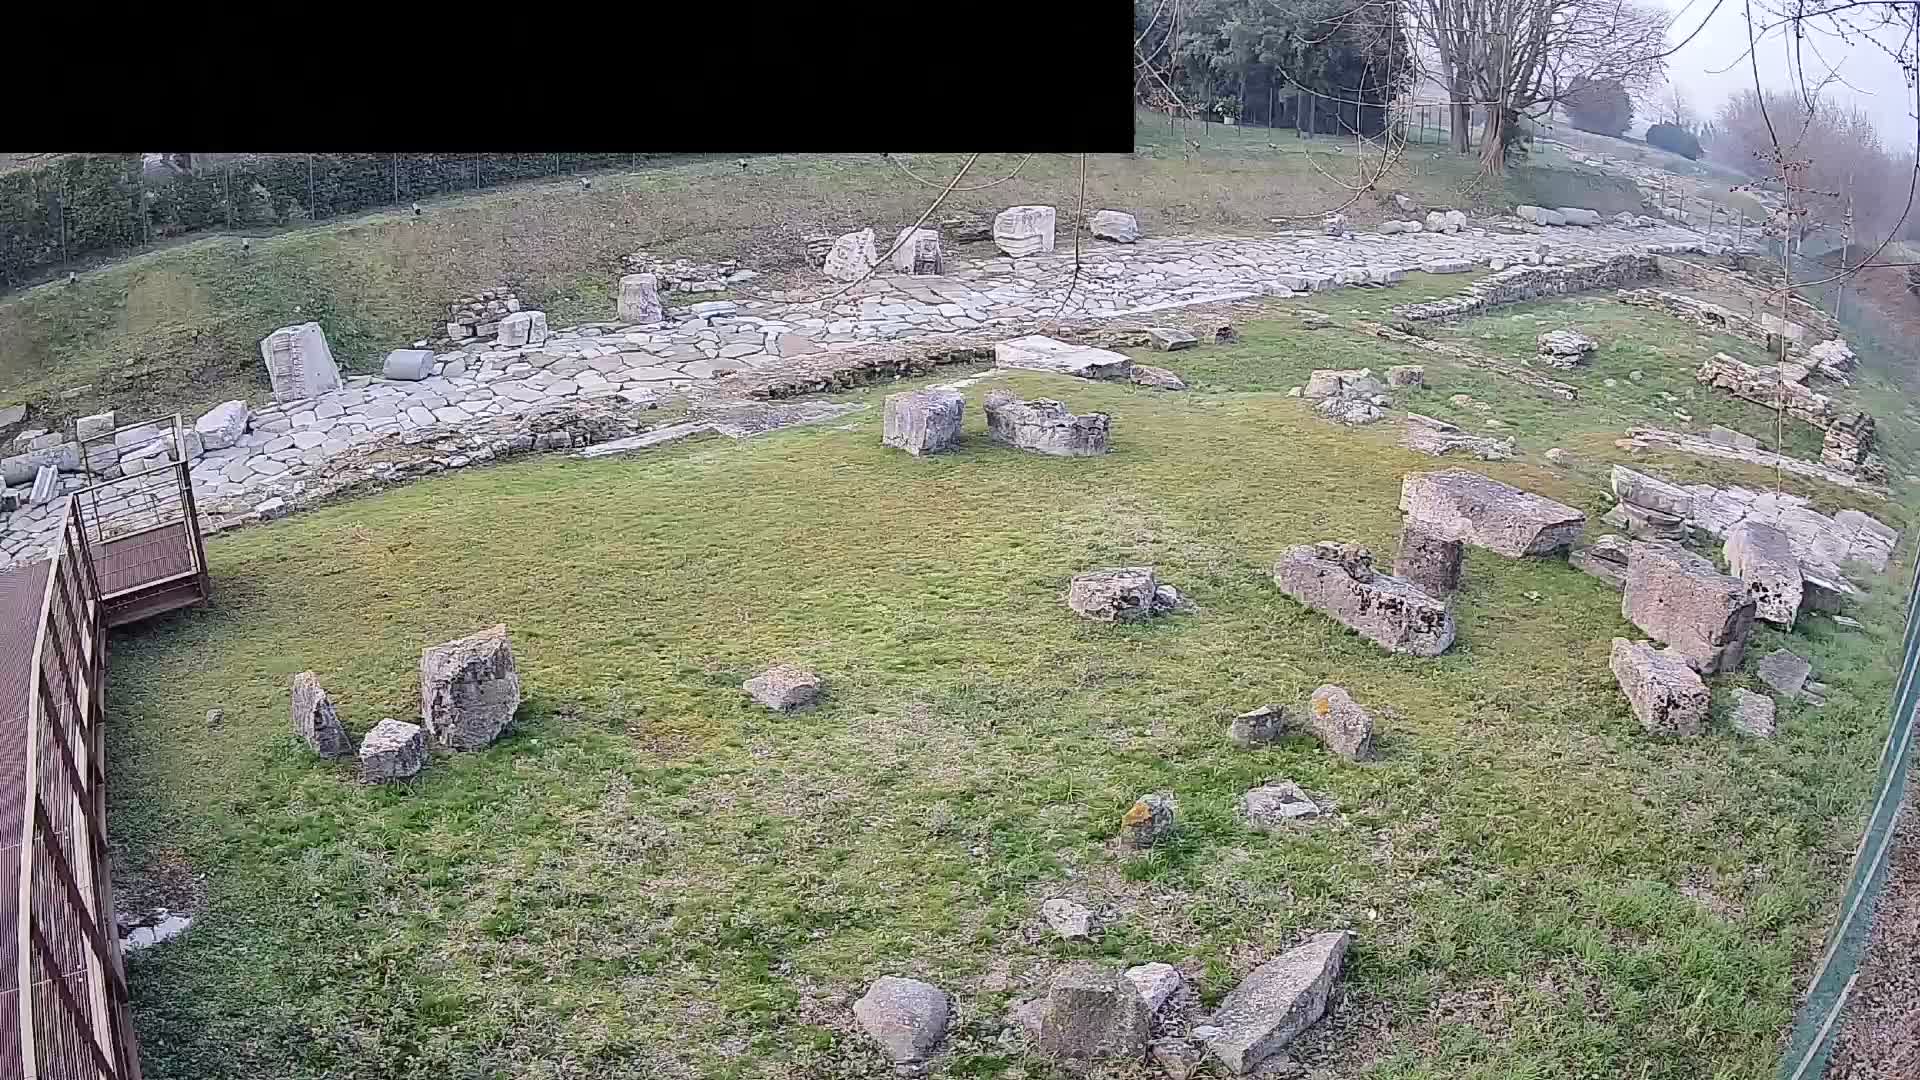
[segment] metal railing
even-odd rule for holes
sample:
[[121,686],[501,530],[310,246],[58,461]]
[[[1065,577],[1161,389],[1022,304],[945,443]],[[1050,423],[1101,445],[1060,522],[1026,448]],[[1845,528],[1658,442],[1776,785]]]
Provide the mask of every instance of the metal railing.
[[[204,562],[202,528],[195,505],[187,440],[191,437],[178,416],[123,426],[93,436],[81,442],[82,468],[92,475],[108,475],[75,495],[80,528],[98,555],[111,544],[110,570],[101,597],[107,598],[190,576],[199,579],[204,594],[207,572]],[[146,545],[142,556],[130,541],[144,533],[177,527],[181,530],[185,544]]]
[[141,1075],[113,909],[105,826],[104,751],[104,695],[106,636],[99,584],[77,494],[69,499],[58,540],[53,546],[33,649],[25,729],[22,836],[18,880],[17,941],[20,1074],[29,1080],[137,1080]]

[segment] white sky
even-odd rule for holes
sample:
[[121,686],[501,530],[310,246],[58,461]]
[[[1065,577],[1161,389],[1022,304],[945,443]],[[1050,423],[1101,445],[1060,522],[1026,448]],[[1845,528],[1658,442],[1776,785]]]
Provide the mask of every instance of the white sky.
[[[1911,149],[1914,145],[1913,93],[1895,59],[1868,41],[1849,45],[1824,31],[1832,25],[1827,19],[1808,22],[1824,32],[1810,33],[1801,51],[1809,83],[1817,81],[1833,68],[1846,83],[1834,82],[1826,90],[1833,99],[1862,109],[1872,116],[1890,148]],[[1728,97],[1753,86],[1754,74],[1747,58],[1748,35],[1744,0],[1723,0],[1702,31],[1689,43],[1667,59],[1669,80],[1680,87],[1697,112],[1710,117]],[[1794,87],[1786,39],[1777,32],[1761,41],[1756,52],[1762,85],[1769,89]],[[1659,0],[1677,15],[1669,31],[1670,45],[1692,33],[1714,6],[1712,0]],[[1762,25],[1772,20],[1756,1],[1753,6],[1755,21]]]

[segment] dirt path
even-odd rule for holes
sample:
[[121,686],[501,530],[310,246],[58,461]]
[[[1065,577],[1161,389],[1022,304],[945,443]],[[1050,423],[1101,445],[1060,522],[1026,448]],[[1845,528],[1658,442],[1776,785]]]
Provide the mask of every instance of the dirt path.
[[1883,891],[1876,907],[1868,947],[1864,953],[1825,1075],[1828,1080],[1913,1080],[1920,1075],[1920,961],[1920,846],[1920,815],[1915,815],[1914,786],[1911,776]]

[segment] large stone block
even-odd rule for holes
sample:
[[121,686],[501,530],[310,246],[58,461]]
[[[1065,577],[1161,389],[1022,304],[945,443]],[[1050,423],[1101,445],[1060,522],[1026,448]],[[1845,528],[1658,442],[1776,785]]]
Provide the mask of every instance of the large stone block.
[[116,413],[111,410],[101,413],[78,418],[75,422],[75,439],[84,443],[109,433],[115,428]]
[[1076,575],[1070,581],[1066,596],[1068,607],[1082,617],[1097,621],[1135,621],[1173,610],[1179,603],[1177,590],[1158,584],[1152,566],[1134,566],[1097,569]]
[[250,425],[252,413],[246,402],[239,400],[233,400],[218,405],[196,419],[193,429],[200,437],[203,448],[210,451],[228,448],[237,444]]
[[1614,495],[1623,503],[1642,508],[1683,522],[1691,518],[1694,512],[1694,495],[1690,490],[1653,476],[1617,464],[1612,467],[1611,486]]
[[1710,707],[1709,691],[1686,657],[1671,648],[1659,650],[1644,642],[1631,642],[1624,638],[1613,638],[1609,666],[1638,719],[1649,733],[1684,736],[1698,735],[1705,729]]
[[374,783],[404,780],[417,774],[425,764],[427,753],[423,730],[420,725],[387,718],[371,729],[363,739],[359,751],[360,777],[363,782]]
[[1119,380],[1126,379],[1132,366],[1132,360],[1123,354],[1104,349],[1064,342],[1041,335],[1028,335],[995,344],[995,364],[1002,368],[1051,372],[1089,379]]
[[0,459],[0,476],[8,486],[31,485],[42,467],[51,465],[61,472],[81,472],[83,460],[80,443],[66,442]]
[[283,402],[310,398],[340,388],[341,376],[322,330],[317,321],[278,329],[260,341],[260,352],[267,367],[275,400]]
[[994,218],[993,239],[1002,252],[1011,257],[1022,257],[1054,252],[1055,247],[1056,209],[1050,206],[1015,206],[1002,211]]
[[1331,398],[1353,398],[1366,399],[1386,392],[1386,385],[1367,368],[1355,369],[1315,369],[1302,389],[1301,397],[1311,400]]
[[1454,424],[1415,413],[1408,412],[1400,444],[1409,450],[1437,457],[1453,454],[1467,455],[1483,460],[1509,460],[1515,455],[1513,438],[1499,439],[1469,434]]
[[888,395],[884,401],[883,424],[883,445],[899,448],[917,456],[952,449],[959,441],[963,423],[965,398],[954,391],[929,390]]
[[545,343],[549,336],[548,322],[544,313],[539,311],[518,311],[504,317],[499,323],[497,344],[502,348],[536,347]]
[[1728,531],[1723,549],[1731,573],[1746,582],[1756,606],[1755,617],[1791,630],[1803,600],[1805,585],[1800,562],[1787,535],[1779,529],[1761,522],[1743,521]]
[[1053,399],[1017,400],[1008,391],[996,390],[987,395],[985,406],[989,436],[994,441],[1023,450],[1053,456],[1096,456],[1108,452],[1110,417],[1106,413],[1072,414],[1063,403]]
[[1308,608],[1331,617],[1387,650],[1419,656],[1437,656],[1453,643],[1455,623],[1445,603],[1406,580],[1372,571],[1370,553],[1353,545],[1323,544],[1290,547],[1275,564],[1272,577],[1282,590]]
[[291,721],[294,734],[322,757],[337,758],[353,753],[353,747],[327,693],[321,685],[315,672],[303,671],[294,676],[291,689]]
[[1400,507],[1409,517],[1427,524],[1433,532],[1513,557],[1547,555],[1569,548],[1579,537],[1586,521],[1584,513],[1553,500],[1523,491],[1469,470],[1455,468],[1436,472],[1407,474],[1404,478]]
[[900,230],[892,250],[892,267],[897,272],[917,276],[938,275],[944,272],[944,259],[940,235],[936,230],[923,228],[915,229],[910,226]]
[[624,324],[651,324],[663,321],[664,314],[659,292],[658,275],[651,273],[628,274],[620,278],[617,305],[617,318]]
[[823,262],[822,269],[825,276],[840,282],[855,282],[871,274],[878,261],[873,229],[866,228],[856,232],[843,235],[836,239]]
[[874,981],[853,1007],[855,1018],[867,1035],[879,1044],[896,1066],[909,1066],[925,1061],[942,1040],[947,1030],[951,1005],[948,995],[936,986],[919,980],[894,976],[882,976]]
[[1144,1059],[1150,1037],[1151,1013],[1144,998],[1122,969],[1093,962],[1075,962],[1065,966],[1054,974],[1040,1013],[1036,1041],[1041,1052],[1057,1058],[1084,1060],[1121,1060],[1135,1062]]
[[510,726],[521,699],[521,683],[504,624],[498,624],[485,631],[423,650],[421,660],[421,711],[427,728],[441,744],[455,750],[479,750],[491,745]]
[[1324,1015],[1335,981],[1341,971],[1351,935],[1346,930],[1318,934],[1303,944],[1254,969],[1223,1001],[1213,1014],[1205,1041],[1208,1051],[1234,1075],[1248,1075],[1279,1052]]
[[1712,563],[1672,541],[1636,541],[1630,546],[1622,616],[1653,638],[1669,646],[1702,673],[1711,674],[1738,668],[1752,626],[1756,606],[1743,579],[1720,573]]
[[1445,597],[1458,588],[1464,557],[1464,541],[1435,532],[1424,522],[1409,517],[1404,523],[1394,565],[1394,574],[1435,597]]
[[383,378],[396,381],[420,381],[429,377],[433,372],[434,353],[427,349],[401,349],[392,351],[386,356],[383,366]]
[[1097,238],[1122,243],[1134,243],[1139,239],[1140,231],[1135,215],[1115,210],[1099,210],[1089,216],[1089,231]]

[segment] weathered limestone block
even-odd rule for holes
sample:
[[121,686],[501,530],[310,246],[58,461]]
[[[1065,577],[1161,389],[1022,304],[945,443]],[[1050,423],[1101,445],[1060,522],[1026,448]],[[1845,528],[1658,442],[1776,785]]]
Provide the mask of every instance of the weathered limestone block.
[[1514,557],[1547,555],[1569,548],[1578,538],[1585,525],[1585,514],[1571,507],[1513,487],[1468,470],[1455,468],[1437,472],[1411,473],[1404,478],[1400,507],[1408,516],[1429,524],[1438,533]]
[[1356,426],[1383,420],[1387,414],[1386,409],[1376,400],[1353,397],[1328,397],[1315,404],[1316,412],[1339,423]]
[[1055,246],[1056,209],[1050,206],[1015,206],[1002,211],[994,218],[993,239],[1000,250],[1008,256],[1017,258],[1054,252]]
[[1132,365],[1131,359],[1123,354],[1104,349],[1068,343],[1040,335],[1028,335],[995,344],[995,364],[1002,368],[1044,371],[1091,379],[1126,379]]
[[1176,351],[1193,347],[1199,342],[1197,336],[1184,330],[1166,327],[1151,327],[1147,332],[1151,346],[1157,351]]
[[1750,633],[1756,606],[1745,581],[1719,572],[1709,561],[1670,541],[1635,542],[1630,546],[1627,579],[1621,615],[1654,639],[1668,645],[1703,674],[1737,670]]
[[1610,668],[1638,719],[1650,734],[1692,736],[1704,731],[1709,714],[1710,696],[1704,683],[1685,657],[1671,648],[1656,651],[1650,644],[1615,637],[1612,641]]
[[994,441],[1023,450],[1054,456],[1096,456],[1107,452],[1111,419],[1106,413],[1072,414],[1063,403],[1052,399],[1019,400],[1003,389],[988,393],[985,404],[989,436]]
[[1288,549],[1275,564],[1272,577],[1283,591],[1310,609],[1325,614],[1387,650],[1419,656],[1436,656],[1450,646],[1456,634],[1453,619],[1445,604],[1407,580],[1371,571],[1369,555],[1365,563],[1341,558],[1339,545],[1325,543],[1318,545],[1301,545]]
[[505,316],[499,323],[497,342],[503,348],[536,347],[545,343],[550,334],[545,313],[538,311],[518,311]]
[[1583,208],[1561,207],[1556,209],[1565,224],[1586,227],[1592,227],[1600,224],[1600,215],[1597,211]]
[[1757,666],[1757,673],[1763,684],[1791,700],[1799,698],[1811,677],[1811,666],[1808,661],[1783,647],[1764,657]]
[[1122,817],[1119,840],[1121,847],[1133,850],[1145,850],[1169,837],[1177,825],[1177,803],[1170,792],[1157,792],[1138,797]]
[[1695,377],[1698,382],[1726,391],[1739,398],[1772,407],[1780,401],[1788,414],[1823,429],[1828,428],[1837,417],[1831,399],[1800,384],[1783,379],[1778,369],[1755,367],[1725,353],[1717,353],[1700,365]]
[[1298,720],[1280,706],[1266,705],[1236,716],[1229,726],[1229,737],[1236,745],[1248,748],[1273,744],[1293,729]]
[[1133,384],[1159,389],[1177,391],[1187,389],[1184,380],[1176,373],[1168,369],[1151,365],[1134,364],[1129,371],[1129,379]]
[[1376,395],[1385,393],[1387,387],[1367,368],[1355,369],[1317,369],[1312,372],[1302,392],[1302,397],[1310,400],[1329,398],[1350,398],[1369,399]]
[[814,673],[791,665],[779,664],[742,683],[742,690],[760,704],[778,712],[790,712],[811,705],[817,700],[821,690],[821,679]]
[[1177,591],[1158,585],[1152,566],[1136,566],[1098,569],[1081,573],[1071,579],[1066,595],[1067,606],[1078,615],[1091,620],[1108,622],[1141,620],[1171,610],[1178,602]]
[[374,783],[404,780],[417,774],[426,762],[426,745],[422,726],[387,718],[371,729],[363,739],[359,749],[360,777],[363,782]]
[[1346,930],[1318,934],[1301,945],[1254,969],[1221,1003],[1212,1016],[1211,1031],[1204,1039],[1209,1052],[1235,1076],[1248,1075],[1284,1048],[1324,1015],[1333,985],[1342,968],[1351,935]]
[[617,317],[622,324],[652,324],[664,321],[664,312],[659,293],[659,280],[657,274],[649,273],[626,274],[620,278],[617,305]]
[[432,375],[435,353],[426,349],[402,349],[392,351],[386,356],[383,366],[383,377],[390,380],[403,381],[421,381]]
[[952,391],[929,390],[888,395],[885,399],[883,417],[883,445],[900,448],[916,456],[953,449],[959,441],[963,423],[965,400],[963,395]]
[[1145,1058],[1150,1035],[1152,1012],[1143,996],[1121,968],[1088,961],[1069,963],[1052,976],[1047,994],[1034,1011],[1036,1044],[1041,1053],[1057,1058],[1090,1061],[1108,1060],[1137,1062]]
[[251,409],[245,401],[233,400],[217,405],[195,421],[193,430],[199,435],[203,449],[210,451],[223,449],[236,445],[249,428],[252,417]]
[[39,468],[27,500],[30,505],[39,505],[53,501],[58,494],[59,488],[59,472],[54,466],[49,465]]
[[1614,494],[1623,504],[1628,504],[1684,521],[1691,519],[1694,513],[1694,498],[1691,490],[1650,475],[1616,464],[1611,471],[1611,487]]
[[1776,708],[1772,697],[1735,687],[1731,692],[1732,706],[1730,710],[1731,724],[1735,731],[1746,736],[1758,738],[1772,738],[1776,733]]
[[1597,342],[1585,335],[1571,330],[1559,329],[1540,334],[1537,338],[1537,350],[1540,361],[1552,367],[1571,368],[1581,363],[1598,348]]
[[1396,388],[1424,387],[1425,368],[1421,365],[1399,365],[1389,367],[1386,372],[1386,382],[1389,387]]
[[1453,453],[1467,454],[1482,460],[1509,460],[1515,455],[1513,438],[1499,439],[1468,434],[1456,425],[1420,414],[1408,412],[1401,442],[1409,450],[1437,457]]
[[879,1044],[896,1066],[911,1066],[925,1061],[939,1045],[947,1030],[951,1006],[949,996],[936,986],[919,980],[894,976],[882,976],[874,981],[853,1006],[855,1018],[867,1035]]
[[1459,584],[1464,557],[1464,541],[1432,531],[1424,522],[1409,518],[1404,523],[1394,565],[1394,575],[1410,582],[1431,596],[1443,598],[1455,591]]
[[340,388],[341,377],[321,328],[316,321],[299,325],[280,328],[261,340],[259,348],[267,368],[275,400],[283,402],[310,398]]
[[110,410],[105,412],[78,418],[75,422],[75,439],[84,443],[109,433],[115,428],[116,413]]
[[823,264],[823,273],[831,279],[843,282],[855,282],[869,275],[878,262],[874,233],[870,227],[844,235],[836,239]]
[[1112,210],[1099,210],[1089,216],[1089,231],[1097,238],[1122,243],[1134,243],[1139,239],[1140,231],[1137,220],[1133,214]]
[[510,726],[521,701],[521,682],[504,623],[478,633],[423,650],[421,660],[421,710],[426,727],[442,745],[454,750],[479,750],[490,746]]
[[315,672],[303,671],[293,677],[291,691],[291,720],[293,733],[317,753],[326,758],[338,758],[353,753],[353,747],[327,693],[321,685]]
[[1723,550],[1731,572],[1746,582],[1756,606],[1756,618],[1791,630],[1803,600],[1804,582],[1800,561],[1786,533],[1766,523],[1744,521],[1728,531]]
[[1078,940],[1090,937],[1094,931],[1093,913],[1090,909],[1070,899],[1057,897],[1045,900],[1041,906],[1042,916],[1052,930],[1064,940]]
[[1855,353],[1844,340],[1836,338],[1813,345],[1807,352],[1807,356],[1821,373],[1844,382],[1854,371],[1857,360]]
[[1370,714],[1342,687],[1329,684],[1317,688],[1311,696],[1306,722],[1309,731],[1329,749],[1344,758],[1354,761],[1371,760],[1375,755],[1374,723]]
[[892,252],[891,266],[897,272],[917,276],[938,275],[944,272],[944,258],[939,231],[925,228],[915,229],[910,226],[899,231]]

